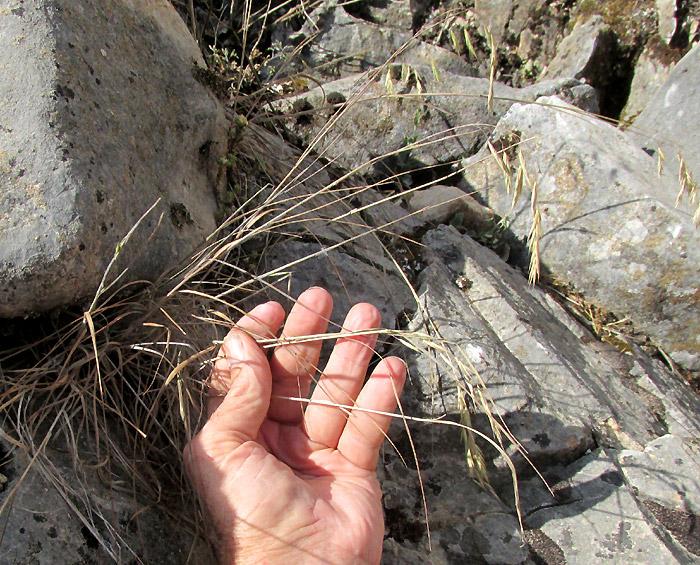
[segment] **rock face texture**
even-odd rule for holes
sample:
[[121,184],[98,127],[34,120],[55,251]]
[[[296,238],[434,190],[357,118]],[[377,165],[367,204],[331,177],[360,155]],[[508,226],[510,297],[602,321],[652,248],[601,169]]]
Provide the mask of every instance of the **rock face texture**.
[[[9,474],[5,493],[14,490],[13,509],[3,515],[6,519],[5,533],[0,548],[0,560],[4,563],[32,563],[49,564],[129,562],[159,564],[186,563],[192,551],[206,559],[209,550],[168,516],[158,509],[146,508],[131,495],[118,488],[109,488],[94,475],[57,486],[38,470],[45,461],[42,456],[33,465],[26,477],[21,477],[29,462],[21,457],[16,457],[10,467],[6,466],[2,470]],[[74,474],[69,458],[63,450],[49,450],[46,454],[49,470],[69,478]],[[74,507],[70,509],[63,498],[72,499]],[[92,506],[79,503],[90,498]],[[131,547],[132,551],[126,548],[125,542]],[[3,501],[8,500],[3,493]]]
[[[484,502],[465,481],[466,463],[459,463],[454,429],[433,424],[429,429],[411,427],[426,486],[430,522],[433,529],[432,563],[480,562],[493,563],[636,563],[696,562],[699,551],[686,526],[695,518],[695,486],[700,468],[697,463],[698,401],[683,381],[638,350],[627,355],[596,341],[547,295],[528,286],[524,278],[493,253],[444,225],[424,236],[426,267],[419,276],[421,310],[412,321],[412,329],[435,328],[435,335],[468,359],[472,371],[460,372],[435,357],[408,355],[413,378],[403,403],[414,411],[459,419],[458,396],[479,382],[486,383],[493,412],[501,416],[549,484],[550,493],[538,477],[522,479],[520,485],[525,544],[523,548],[514,512],[496,501]],[[399,524],[425,527],[415,483],[406,480],[406,474],[417,481],[417,471],[405,471],[394,454],[386,453],[384,472],[388,475],[387,508],[389,534],[384,555],[387,563],[418,563],[412,553],[425,544],[425,539],[409,539]],[[484,449],[493,486],[502,500],[512,500],[509,471],[486,445]],[[483,432],[489,428],[477,401],[470,421]],[[531,475],[532,469],[510,446],[509,452],[523,477]],[[399,514],[397,498],[415,506],[415,518]],[[406,433],[397,426],[392,437],[398,445],[406,445]]]
[[602,17],[597,16],[584,23],[578,22],[574,27],[571,33],[560,44],[557,50],[557,54],[540,78],[571,77],[579,79],[585,79],[596,88],[602,90],[607,88],[611,79],[613,56],[615,45],[615,36],[611,28],[606,25]]
[[308,22],[296,35],[297,41],[300,36],[314,36],[319,26],[322,32],[318,40],[312,43],[304,54],[304,63],[309,68],[317,69],[327,76],[341,76],[378,67],[393,58],[396,63],[409,62],[413,65],[429,66],[432,62],[444,71],[461,75],[472,76],[476,71],[462,58],[446,49],[424,42],[415,40],[409,26],[398,30],[394,24],[381,26],[353,16],[343,7],[328,3],[323,3],[309,16],[318,22],[312,27]]
[[655,49],[647,47],[640,56],[635,66],[634,75],[630,87],[630,94],[621,115],[622,120],[631,120],[637,117],[642,110],[646,107],[652,97],[665,82],[674,63],[658,55]]
[[[537,200],[542,220],[540,251],[542,263],[555,276],[571,282],[590,299],[622,317],[628,316],[680,363],[693,370],[700,368],[700,329],[697,313],[700,309],[697,290],[700,235],[693,224],[691,207],[687,204],[674,208],[679,184],[657,177],[655,160],[634,146],[624,133],[605,123],[582,115],[558,98],[540,98],[536,107],[514,106],[501,121],[492,135],[493,142],[501,148],[512,142],[512,151],[521,154],[528,171],[539,171]],[[529,191],[513,206],[501,166],[487,158],[490,150],[485,148],[465,164],[465,176],[500,216],[513,218],[508,227],[522,240],[526,240],[533,221]]]
[[[490,80],[441,72],[438,80],[429,66],[407,65],[392,65],[368,83],[366,74],[358,74],[334,81],[276,104],[277,108],[294,117],[288,121],[303,137],[313,141],[315,149],[348,170],[383,175],[444,163],[455,163],[461,156],[473,154],[485,141],[484,131],[495,123],[516,100],[531,102],[543,95],[559,94],[588,109],[595,103],[595,93],[591,87],[571,78],[545,81],[523,89],[515,89],[499,83],[494,84],[494,99],[491,109],[487,104]],[[328,101],[329,93],[340,93],[345,104],[335,105]],[[334,135],[319,135],[332,118]],[[410,173],[397,179],[411,187]],[[306,113],[299,115],[294,108],[307,108]]]
[[700,179],[700,117],[697,112],[690,110],[692,104],[700,98],[700,45],[696,45],[680,60],[669,74],[664,84],[659,88],[633,123],[629,133],[637,143],[651,153],[656,153],[660,147],[666,156],[666,177],[670,180],[678,177],[679,167],[679,151],[695,180]]
[[118,243],[159,198],[157,207],[141,222],[113,270],[109,282],[128,265],[126,280],[154,279],[193,250],[215,226],[213,183],[217,173],[216,157],[226,150],[224,111],[208,88],[197,80],[203,63],[198,47],[170,3],[163,0],[98,2],[89,0],[49,2],[36,0],[6,2],[0,15],[0,241],[0,317],[21,316],[75,303],[95,292]]

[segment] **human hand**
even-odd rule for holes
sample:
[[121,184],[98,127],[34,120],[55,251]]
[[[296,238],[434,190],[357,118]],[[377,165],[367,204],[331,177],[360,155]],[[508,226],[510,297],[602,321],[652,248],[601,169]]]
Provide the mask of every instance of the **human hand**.
[[[212,537],[222,563],[380,563],[384,531],[381,492],[375,470],[381,444],[390,422],[389,416],[319,405],[313,401],[326,401],[384,412],[393,412],[405,380],[405,364],[395,356],[382,360],[364,384],[377,334],[339,338],[308,406],[279,397],[309,397],[310,383],[320,356],[321,340],[276,346],[269,361],[251,335],[264,338],[276,336],[285,316],[283,308],[276,302],[261,304],[241,319],[226,338],[211,375],[207,423],[185,449],[185,463],[213,528]],[[288,316],[282,338],[326,333],[333,302],[329,292],[315,287],[304,291]],[[346,316],[343,333],[380,327],[381,315],[373,305],[357,303]]]

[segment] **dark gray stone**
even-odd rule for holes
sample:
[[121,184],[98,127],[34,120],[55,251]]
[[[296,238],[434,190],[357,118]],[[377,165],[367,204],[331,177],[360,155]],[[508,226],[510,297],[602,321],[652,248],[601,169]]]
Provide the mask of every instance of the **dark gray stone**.
[[428,188],[414,191],[407,194],[409,212],[415,212],[415,217],[423,222],[438,223],[447,223],[457,214],[462,214],[462,225],[476,231],[485,229],[493,225],[494,217],[493,211],[481,205],[470,195],[457,187],[451,186],[435,185]]
[[[11,471],[10,479],[0,494],[0,506],[8,502],[2,514],[3,530],[0,558],[1,563],[55,565],[81,563],[147,563],[155,565],[186,563],[191,553],[198,556],[197,563],[206,564],[213,563],[209,549],[180,523],[159,509],[149,506],[137,496],[125,490],[124,485],[131,485],[131,480],[122,480],[114,489],[100,481],[94,468],[85,470],[78,477],[64,446],[60,451],[49,447],[33,461],[29,471],[23,476],[30,460],[23,454],[18,453],[6,467]],[[81,451],[81,457],[88,458],[87,451]]]
[[6,2],[0,16],[0,191],[0,317],[19,316],[75,303],[94,294],[118,243],[158,198],[161,203],[145,218],[122,253],[107,282],[129,265],[126,280],[155,279],[192,251],[215,228],[213,183],[218,170],[217,157],[226,150],[226,125],[223,108],[197,77],[203,66],[201,54],[181,19],[168,2],[58,1],[27,0]]
[[[393,328],[403,310],[410,307],[413,300],[409,290],[401,278],[396,274],[383,272],[359,258],[355,258],[339,250],[324,251],[323,246],[316,243],[287,242],[270,248],[264,253],[264,272],[277,272],[275,277],[268,277],[268,282],[279,288],[290,297],[296,298],[302,291],[312,286],[323,286],[334,296],[334,313],[331,319],[333,324],[328,331],[336,331],[351,306],[359,302],[370,302],[377,306],[382,314],[383,327]],[[289,307],[284,295],[269,290],[270,299],[278,300]]]
[[[303,52],[304,72],[310,71],[320,77],[341,77],[383,65],[388,61],[429,67],[433,62],[438,69],[462,75],[471,76],[475,74],[475,69],[459,56],[445,49],[414,38],[410,27],[404,27],[380,25],[352,16],[344,8],[333,3],[325,3],[311,13],[310,18],[299,33],[294,36],[294,42],[300,41],[304,37],[314,37],[313,41]],[[302,68],[292,65],[291,69]]]
[[[406,187],[415,185],[410,171],[429,166],[456,162],[459,158],[474,154],[484,142],[489,131],[516,100],[534,102],[539,96],[559,94],[589,109],[595,92],[574,78],[548,81],[518,90],[495,82],[492,110],[487,105],[489,79],[460,76],[441,71],[437,78],[430,66],[397,64],[387,69],[370,81],[365,73],[350,76],[275,103],[274,107],[289,115],[287,125],[308,141],[315,151],[350,171],[375,173],[395,177],[395,182]],[[328,92],[341,92],[348,102],[338,110],[327,101]],[[300,120],[295,109],[300,100],[305,100],[314,110],[307,113],[310,119]],[[391,75],[391,87],[387,82],[387,72]],[[326,126],[332,119],[333,125],[329,131]]]

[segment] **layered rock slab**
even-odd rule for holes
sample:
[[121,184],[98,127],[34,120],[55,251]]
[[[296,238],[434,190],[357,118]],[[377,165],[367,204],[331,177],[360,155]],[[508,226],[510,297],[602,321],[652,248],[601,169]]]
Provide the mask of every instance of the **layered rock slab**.
[[542,561],[547,555],[559,557],[553,560],[544,559],[546,563],[582,564],[587,563],[636,563],[657,564],[682,562],[677,554],[659,539],[655,524],[648,521],[639,506],[632,492],[626,485],[613,457],[601,450],[596,450],[568,466],[550,469],[549,477],[555,496],[548,493],[541,483],[534,480],[522,484],[526,534],[531,554]]
[[[432,356],[407,353],[411,377],[402,401],[405,413],[460,420],[459,394],[481,382],[486,383],[493,413],[503,418],[555,491],[553,496],[538,478],[527,479],[529,465],[509,448],[523,477],[520,487],[526,546],[522,544],[515,509],[483,492],[467,479],[468,467],[458,442],[459,430],[447,425],[407,422],[419,460],[427,501],[433,551],[428,553],[418,471],[410,461],[408,470],[388,448],[380,465],[387,522],[384,559],[388,563],[452,563],[459,562],[514,563],[585,563],[591,557],[583,540],[594,540],[596,563],[620,558],[624,562],[672,562],[685,551],[677,542],[658,539],[659,523],[645,508],[635,489],[636,456],[645,457],[646,450],[660,454],[656,468],[647,470],[657,480],[668,480],[673,472],[679,485],[690,485],[700,473],[690,457],[683,469],[668,470],[678,457],[654,448],[658,442],[686,441],[666,431],[696,433],[700,409],[687,384],[638,351],[628,356],[598,343],[555,302],[492,253],[450,227],[443,226],[425,235],[423,258],[428,264],[419,277],[420,309],[412,323],[411,330],[431,333],[437,343]],[[513,501],[509,470],[497,461],[490,466],[492,484],[504,501]],[[411,449],[403,423],[395,422],[389,435],[405,456]],[[455,358],[466,358],[475,371],[460,374],[459,365],[440,362],[442,346],[450,348]],[[476,401],[470,422],[481,431],[489,434],[489,425]],[[484,446],[487,459],[496,453]],[[617,463],[623,452],[627,462]]]
[[[554,276],[570,283],[591,301],[622,317],[630,317],[637,329],[648,335],[679,363],[691,370],[700,370],[700,296],[698,292],[698,262],[700,258],[700,234],[693,225],[691,208],[686,202],[674,208],[679,187],[658,176],[656,160],[635,146],[624,133],[605,123],[586,115],[555,97],[543,97],[534,106],[515,104],[499,123],[491,138],[493,146],[510,154],[512,166],[507,172],[515,187],[521,155],[530,179],[537,182],[537,200],[541,218],[540,256],[542,265]],[[509,227],[518,239],[522,250],[532,225],[531,190],[524,186],[522,197],[513,206],[513,194],[508,194],[503,164],[493,159],[489,150],[484,148],[472,158],[463,162],[467,181],[497,213],[509,219]]]
[[[475,372],[463,376],[453,367],[435,361],[440,355],[417,357],[407,353],[411,375],[403,400],[406,413],[460,420],[458,395],[469,389],[466,376],[476,388],[483,381],[493,402],[490,409],[505,422],[552,487],[553,495],[539,478],[528,479],[528,464],[509,447],[522,477],[520,488],[527,554],[524,558],[514,508],[486,506],[463,484],[467,463],[446,459],[461,457],[455,442],[459,432],[449,425],[409,423],[421,465],[427,496],[432,501],[434,491],[454,493],[461,500],[444,516],[440,510],[446,501],[432,503],[437,510],[430,518],[436,550],[427,558],[431,563],[474,562],[514,563],[667,562],[684,561],[693,556],[674,536],[674,523],[662,524],[647,507],[663,517],[679,511],[691,516],[695,495],[690,493],[700,474],[691,438],[698,432],[700,404],[686,383],[640,351],[625,354],[598,342],[557,304],[494,254],[447,226],[428,232],[422,242],[428,267],[421,274],[418,293],[423,311],[416,314],[411,329],[431,328],[441,344],[468,359]],[[388,481],[389,516],[417,530],[421,524],[419,498],[403,474],[418,482],[418,471],[399,471],[399,463],[386,454],[384,471]],[[426,538],[412,539],[396,525],[390,525],[385,551],[390,562],[413,562],[415,552],[425,551]],[[490,467],[492,484],[504,501],[513,501],[509,470],[497,461]],[[491,528],[471,530],[487,513],[504,528],[511,527],[511,537],[487,536]],[[489,425],[477,401],[470,420],[480,431],[488,433]],[[416,518],[395,514],[396,496],[415,509]],[[391,435],[400,449],[408,449],[406,434],[398,424]],[[482,534],[500,548],[497,559],[493,548],[472,543]],[[432,468],[443,470],[438,482]],[[496,453],[483,445],[487,458]]]
[[131,2],[82,0],[52,2],[29,0],[8,2],[0,15],[0,101],[0,317],[20,316],[76,303],[94,293],[119,242],[158,199],[155,209],[145,217],[122,252],[108,283],[129,264],[126,280],[154,279],[190,252],[215,228],[213,183],[218,170],[217,157],[226,150],[226,122],[222,108],[206,86],[197,81],[204,65],[199,49],[173,7],[166,1]]

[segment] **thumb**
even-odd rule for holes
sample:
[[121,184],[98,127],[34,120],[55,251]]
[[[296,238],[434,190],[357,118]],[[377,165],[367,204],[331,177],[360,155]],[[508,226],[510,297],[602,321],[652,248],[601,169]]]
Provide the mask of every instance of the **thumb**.
[[222,353],[226,357],[217,361],[212,377],[214,381],[210,385],[210,392],[218,390],[225,392],[225,396],[210,395],[208,402],[209,421],[205,426],[229,434],[230,439],[235,438],[242,442],[255,439],[269,408],[271,391],[271,372],[267,358],[254,339],[240,330],[234,328],[223,341]]

